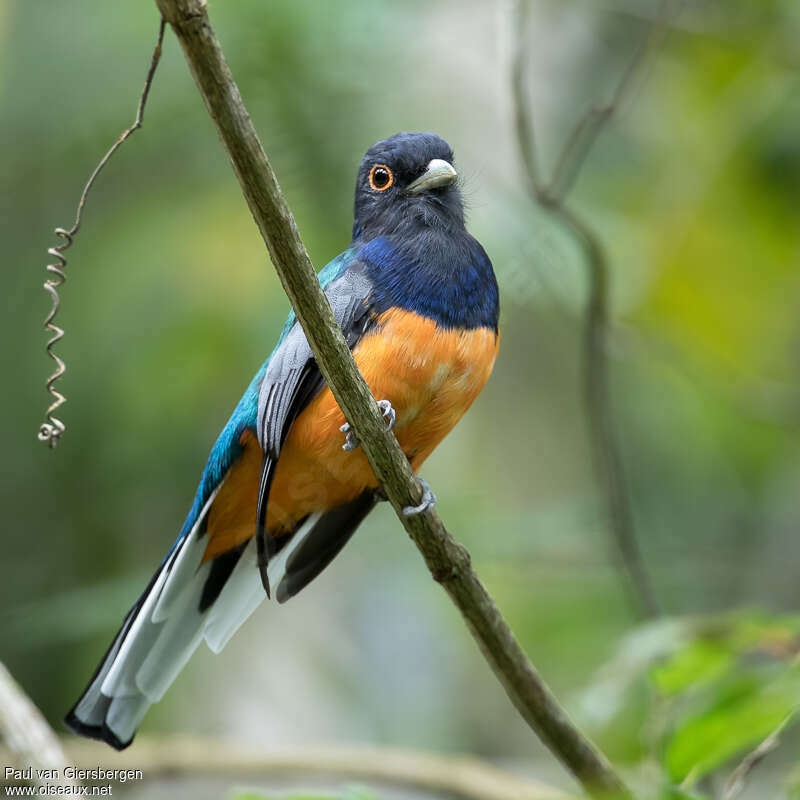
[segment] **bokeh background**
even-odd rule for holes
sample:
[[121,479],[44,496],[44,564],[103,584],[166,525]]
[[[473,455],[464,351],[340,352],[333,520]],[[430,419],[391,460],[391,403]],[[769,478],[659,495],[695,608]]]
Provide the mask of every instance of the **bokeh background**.
[[[41,288],[53,227],[70,225],[80,188],[99,157],[132,119],[158,23],[152,3],[0,0],[0,235],[4,307],[2,317],[0,657],[55,726],[81,690],[109,640],[184,520],[208,449],[251,376],[272,347],[289,307],[176,42],[169,32],[142,128],[113,158],[94,190],[69,261],[62,310],[66,435],[55,453],[35,441],[50,370],[41,323],[50,303]],[[399,130],[434,130],[453,144],[469,210],[469,227],[491,255],[502,291],[502,348],[492,379],[475,406],[424,468],[448,527],[470,549],[475,566],[536,665],[573,714],[615,761],[635,771],[648,760],[649,679],[635,683],[618,708],[602,684],[639,623],[626,595],[592,469],[581,397],[580,348],[586,281],[581,252],[569,235],[530,200],[515,138],[509,70],[517,31],[509,2],[230,0],[210,4],[212,21],[314,261],[320,267],[349,244],[355,171],[367,146]],[[792,0],[705,2],[686,2],[584,166],[568,202],[598,231],[611,265],[610,368],[615,417],[639,542],[659,600],[669,616],[688,620],[735,610],[791,626],[800,601],[800,54],[800,7]],[[219,657],[201,648],[142,728],[142,735],[187,732],[275,747],[325,743],[362,743],[475,754],[567,787],[572,784],[515,713],[456,613],[387,508],[380,508],[323,576],[285,607],[264,603]],[[535,115],[541,162],[551,168],[566,135],[589,105],[607,100],[656,8],[644,0],[533,0],[524,37],[526,88]],[[785,796],[784,780],[800,748],[790,733],[782,750],[759,771],[751,797]]]

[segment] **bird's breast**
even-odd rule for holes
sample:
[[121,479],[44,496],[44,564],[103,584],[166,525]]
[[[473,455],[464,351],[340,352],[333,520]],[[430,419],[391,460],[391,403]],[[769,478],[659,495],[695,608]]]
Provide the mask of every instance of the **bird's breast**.
[[498,347],[498,335],[494,330],[484,327],[468,329],[442,327],[430,319],[408,311],[393,308],[377,317],[375,328],[369,332],[354,350],[355,358],[376,399],[389,399],[397,414],[395,432],[402,447],[416,468],[463,415],[483,388],[492,370]]
[[[499,336],[495,330],[487,328],[445,329],[432,320],[406,310],[392,309],[379,315],[374,324],[353,350],[355,360],[376,399],[390,401],[396,413],[395,435],[416,470],[464,414],[488,380],[497,353]],[[326,386],[299,415],[290,428],[279,458],[269,498],[267,527],[275,534],[288,530],[308,513],[335,507],[354,499],[366,489],[377,485],[373,472],[361,450],[343,451],[344,436],[339,429],[346,419]]]

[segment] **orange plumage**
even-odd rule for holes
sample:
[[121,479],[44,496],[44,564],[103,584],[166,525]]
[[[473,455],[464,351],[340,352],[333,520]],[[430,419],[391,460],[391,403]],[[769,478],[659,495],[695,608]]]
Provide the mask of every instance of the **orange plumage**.
[[[354,358],[375,398],[388,398],[398,415],[394,431],[415,472],[473,403],[491,374],[499,344],[499,335],[489,328],[447,329],[437,326],[433,320],[396,308],[385,311],[354,349]],[[271,488],[267,513],[267,530],[272,537],[287,533],[309,513],[333,508],[356,498],[363,490],[378,485],[363,452],[342,450],[343,436],[339,429],[346,420],[327,386],[309,404],[292,424],[282,449]],[[262,454],[255,435],[248,431],[243,436],[244,453],[231,469],[210,510],[208,518],[208,542],[203,560],[218,556],[255,535],[255,511]]]

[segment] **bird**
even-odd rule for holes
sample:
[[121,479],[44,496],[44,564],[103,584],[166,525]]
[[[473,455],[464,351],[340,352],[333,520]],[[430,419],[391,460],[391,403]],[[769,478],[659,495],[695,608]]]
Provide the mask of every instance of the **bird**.
[[[88,685],[63,722],[75,733],[103,741],[120,751],[130,745],[148,708],[161,699],[202,640],[217,654],[271,590],[280,604],[297,594],[330,564],[383,495],[356,437],[321,374],[299,322],[291,311],[275,348],[250,383],[211,450],[185,524],[144,591],[128,613]],[[415,473],[469,408],[489,379],[499,348],[499,291],[492,264],[482,245],[466,230],[462,196],[451,147],[437,134],[401,132],[370,146],[357,171],[351,244],[317,275],[360,370]],[[423,512],[437,501],[429,486],[421,479],[422,503],[402,510],[407,516]]]

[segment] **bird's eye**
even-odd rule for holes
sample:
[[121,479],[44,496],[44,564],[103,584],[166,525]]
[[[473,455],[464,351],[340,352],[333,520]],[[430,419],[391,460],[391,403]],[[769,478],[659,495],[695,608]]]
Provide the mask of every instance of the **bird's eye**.
[[376,164],[371,169],[369,175],[369,182],[370,186],[373,190],[381,192],[386,190],[394,183],[394,177],[392,172],[388,166],[381,164]]

